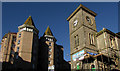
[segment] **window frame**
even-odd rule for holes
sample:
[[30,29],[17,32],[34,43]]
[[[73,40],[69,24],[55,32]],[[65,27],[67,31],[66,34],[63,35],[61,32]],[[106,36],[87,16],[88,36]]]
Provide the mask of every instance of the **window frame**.
[[18,40],[18,44],[20,44],[20,40]]
[[74,47],[80,46],[79,45],[79,38],[78,34],[74,36]]
[[20,38],[21,37],[21,33],[19,33],[18,37]]
[[90,45],[95,45],[95,38],[94,34],[89,33],[89,39]]

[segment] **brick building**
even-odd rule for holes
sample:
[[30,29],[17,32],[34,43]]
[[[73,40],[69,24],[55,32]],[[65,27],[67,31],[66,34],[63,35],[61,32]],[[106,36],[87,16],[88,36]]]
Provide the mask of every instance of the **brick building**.
[[39,50],[40,55],[39,59],[43,62],[39,62],[40,64],[41,69],[44,70],[48,69],[50,71],[50,70],[61,71],[62,69],[62,71],[70,69],[69,63],[66,62],[63,58],[63,46],[56,44],[56,40],[57,41],[55,37],[54,37],[52,32],[49,27],[50,26],[48,26],[44,34],[40,39],[39,41],[41,41],[38,43],[41,43],[39,47],[40,47]]
[[23,25],[19,26],[18,28],[18,32],[16,33],[11,33],[5,34],[5,35],[2,40],[1,45],[2,46],[1,49],[3,55],[2,56],[3,65],[2,63],[3,69],[3,71],[9,71],[7,70],[18,71],[32,71],[30,70],[37,71],[54,71],[63,70],[68,69],[66,70],[70,69],[70,67],[69,63],[66,62],[63,57],[63,46],[56,44],[56,40],[57,41],[49,27],[46,30],[43,36],[39,38],[38,33],[39,35],[39,31],[35,26],[31,16],[29,16]]

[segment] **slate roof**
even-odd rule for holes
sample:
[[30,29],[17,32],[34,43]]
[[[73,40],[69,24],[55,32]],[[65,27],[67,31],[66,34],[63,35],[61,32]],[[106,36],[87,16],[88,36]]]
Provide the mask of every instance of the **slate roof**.
[[48,35],[53,36],[53,35],[49,27],[50,26],[48,26],[44,34],[44,35]]
[[28,25],[36,27],[35,26],[31,16],[29,16],[25,22],[23,23],[27,25]]

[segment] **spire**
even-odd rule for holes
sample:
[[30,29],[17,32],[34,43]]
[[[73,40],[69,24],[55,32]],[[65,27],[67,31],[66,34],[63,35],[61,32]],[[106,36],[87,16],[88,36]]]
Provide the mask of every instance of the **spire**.
[[53,36],[53,35],[49,27],[50,26],[48,26],[44,34],[44,35],[48,35]]
[[25,22],[24,23],[24,24],[29,25],[31,25],[35,27],[34,23],[31,16],[29,16]]

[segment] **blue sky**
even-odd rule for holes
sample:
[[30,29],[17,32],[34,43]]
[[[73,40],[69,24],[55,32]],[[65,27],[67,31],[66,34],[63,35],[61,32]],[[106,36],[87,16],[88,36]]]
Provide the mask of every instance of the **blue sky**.
[[3,3],[2,6],[2,36],[4,36],[6,32],[7,33],[9,32],[7,31],[13,32],[17,32],[18,30],[18,26],[22,25],[29,16],[32,16],[33,20],[35,24],[35,25],[39,31],[39,36],[42,36],[44,33],[47,27],[48,26],[49,26],[53,33],[53,34],[57,40],[57,44],[62,45],[64,48],[64,57],[66,61],[70,60],[70,48],[69,31],[69,22],[66,20],[77,7],[81,4],[82,4],[91,10],[97,13],[96,20],[97,31],[100,31],[104,27],[116,33],[118,32],[118,3],[110,2],[97,2],[64,2],[45,2],[47,3],[41,2],[28,2],[30,3],[24,2],[13,2],[15,3],[10,2],[8,3]]

